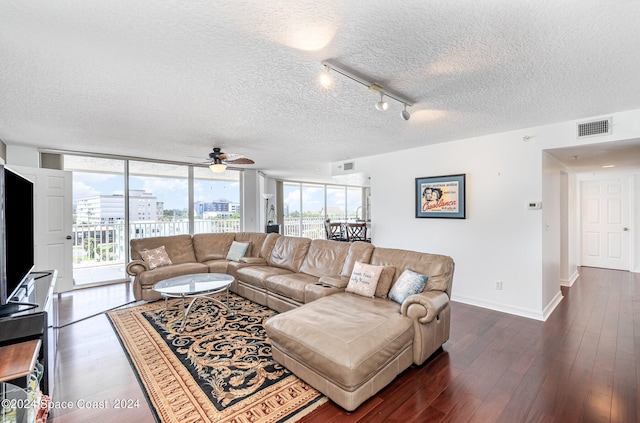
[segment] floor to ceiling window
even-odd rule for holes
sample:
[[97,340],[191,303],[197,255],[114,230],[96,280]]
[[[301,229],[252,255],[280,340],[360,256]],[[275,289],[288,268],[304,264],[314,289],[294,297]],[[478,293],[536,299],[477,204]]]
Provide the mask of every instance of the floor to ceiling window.
[[190,233],[189,220],[189,190],[188,167],[183,165],[136,161],[131,160],[129,164],[129,225],[131,238],[144,238],[152,236],[166,236]]
[[125,203],[124,199],[125,185],[124,180],[125,160],[68,155],[64,155],[64,169],[72,172],[73,198],[73,280],[76,285],[83,285],[101,283],[126,279],[125,271],[126,249],[124,225],[125,221],[124,217]]
[[208,168],[194,168],[194,200],[193,204],[194,214],[194,226],[193,233],[228,232],[239,232],[241,211],[240,202],[240,182],[241,172],[227,169],[223,174],[215,174]]
[[366,220],[363,204],[363,197],[367,188],[338,185],[311,184],[285,181],[283,185],[283,202],[284,230],[283,234],[291,236],[301,236],[316,239],[325,237],[324,223],[326,219],[342,222],[361,220]]
[[[95,284],[126,280],[125,265],[128,259],[129,240],[135,238],[196,233],[241,231],[241,219],[240,188],[242,171],[228,170],[221,174],[214,174],[206,167],[202,167],[115,158],[109,158],[64,154],[64,170],[72,171],[73,192],[73,277],[75,285]],[[128,190],[128,202],[124,197]]]
[[341,186],[326,186],[326,204],[327,204],[325,216],[332,221],[336,221],[344,220],[346,216],[346,194],[345,187]]

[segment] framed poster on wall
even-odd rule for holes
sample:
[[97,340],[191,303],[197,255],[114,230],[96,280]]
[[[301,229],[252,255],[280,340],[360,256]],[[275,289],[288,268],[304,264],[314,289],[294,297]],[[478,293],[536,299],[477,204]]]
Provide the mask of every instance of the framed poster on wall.
[[458,174],[452,175],[416,178],[415,196],[416,212],[416,218],[441,218],[466,219],[465,184],[465,174]]

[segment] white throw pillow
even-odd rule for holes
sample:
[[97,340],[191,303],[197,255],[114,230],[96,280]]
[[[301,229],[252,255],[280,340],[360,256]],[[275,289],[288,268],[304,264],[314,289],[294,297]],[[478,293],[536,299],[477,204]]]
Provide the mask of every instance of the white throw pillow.
[[150,269],[154,269],[156,268],[173,264],[171,260],[166,251],[165,246],[162,246],[157,248],[149,250],[144,250],[140,252],[140,254],[144,262],[148,263]]
[[370,297],[373,298],[376,291],[376,288],[381,274],[385,266],[378,266],[355,262],[351,276],[345,291],[366,297]]

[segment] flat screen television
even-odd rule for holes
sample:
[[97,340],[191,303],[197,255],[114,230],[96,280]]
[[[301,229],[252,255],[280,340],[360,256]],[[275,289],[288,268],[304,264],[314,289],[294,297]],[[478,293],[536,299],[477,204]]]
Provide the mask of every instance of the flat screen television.
[[34,266],[34,184],[28,179],[6,167],[1,165],[0,178],[1,201],[0,215],[0,315],[10,314],[21,310],[18,303],[23,300],[18,294],[25,291],[23,288]]

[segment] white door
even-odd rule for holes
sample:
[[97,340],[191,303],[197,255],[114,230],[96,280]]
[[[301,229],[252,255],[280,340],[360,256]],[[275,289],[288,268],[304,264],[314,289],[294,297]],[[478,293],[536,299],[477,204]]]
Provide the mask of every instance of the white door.
[[58,273],[56,287],[56,292],[65,292],[73,289],[72,250],[72,172],[66,171],[16,166],[9,166],[13,169],[34,182],[35,208],[34,212],[35,218],[35,271],[42,271],[56,269]]
[[628,211],[629,181],[625,178],[615,178],[617,179],[590,181],[582,181],[581,186],[581,265],[587,266],[623,270],[629,270],[630,263],[629,250],[629,218]]

